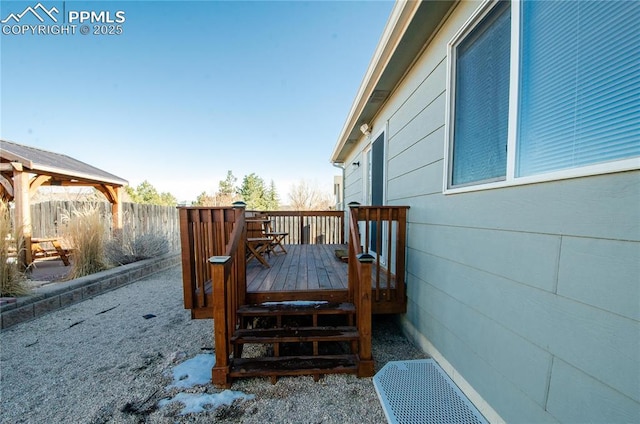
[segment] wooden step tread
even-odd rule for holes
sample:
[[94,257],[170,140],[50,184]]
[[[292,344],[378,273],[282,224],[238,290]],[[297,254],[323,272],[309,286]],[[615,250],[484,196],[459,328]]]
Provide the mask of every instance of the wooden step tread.
[[323,374],[356,373],[358,368],[358,360],[356,355],[334,355],[330,356],[309,356],[287,357],[247,358],[233,359],[229,376],[234,377],[277,376],[287,376],[306,375]]
[[268,343],[291,342],[334,341],[349,341],[358,340],[359,333],[355,326],[341,326],[339,327],[309,327],[287,328],[251,329],[244,329],[236,330],[231,340],[232,343]]
[[304,303],[300,304],[283,302],[268,302],[268,303],[253,305],[243,305],[239,307],[237,312],[239,316],[267,316],[290,315],[334,314],[355,314],[355,306],[351,303],[343,303],[331,302],[312,304],[308,304]]

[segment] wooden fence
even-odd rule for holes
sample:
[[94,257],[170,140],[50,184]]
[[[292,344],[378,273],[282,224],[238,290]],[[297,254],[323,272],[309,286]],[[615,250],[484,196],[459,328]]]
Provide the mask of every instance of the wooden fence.
[[[290,233],[283,241],[287,244],[345,244],[344,223],[344,211],[271,211],[267,213],[272,220],[274,230]],[[169,241],[170,249],[174,251],[180,251],[180,240],[178,211],[176,207],[127,203],[123,203],[123,219],[125,230],[135,235],[139,234],[154,233],[162,235]],[[42,238],[64,236],[66,230],[68,218],[73,215],[74,211],[81,211],[87,208],[97,208],[103,217],[108,230],[111,231],[111,205],[106,202],[56,201],[47,201],[31,205],[32,237]]]
[[[170,251],[180,251],[178,211],[176,207],[130,203],[123,203],[123,222],[125,230],[133,235],[153,233],[164,236],[168,240]],[[73,216],[74,211],[82,211],[88,208],[97,208],[104,219],[106,225],[111,232],[111,205],[106,202],[54,201],[48,201],[31,205],[32,236],[40,238],[64,236],[66,230],[68,218]]]

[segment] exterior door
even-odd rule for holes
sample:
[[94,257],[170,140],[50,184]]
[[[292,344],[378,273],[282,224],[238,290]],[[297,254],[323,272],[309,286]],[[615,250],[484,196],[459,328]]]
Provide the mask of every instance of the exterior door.
[[[372,144],[369,154],[370,159],[368,164],[369,168],[369,198],[371,206],[380,206],[384,204],[384,186],[385,156],[384,152],[385,148],[385,133],[381,132],[377,137]],[[371,223],[371,242],[369,248],[370,251],[376,253],[376,241],[378,233],[383,229],[379,229],[377,223]]]

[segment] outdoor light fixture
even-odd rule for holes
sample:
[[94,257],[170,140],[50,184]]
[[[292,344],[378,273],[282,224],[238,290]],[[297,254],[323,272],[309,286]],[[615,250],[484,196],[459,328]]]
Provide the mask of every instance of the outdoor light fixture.
[[360,130],[365,136],[369,136],[371,132],[371,130],[368,124],[365,123],[360,126]]

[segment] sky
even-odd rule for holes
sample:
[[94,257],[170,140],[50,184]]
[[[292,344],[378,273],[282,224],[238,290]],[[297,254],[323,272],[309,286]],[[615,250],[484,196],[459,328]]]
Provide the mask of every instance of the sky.
[[[44,1],[14,2],[1,1],[0,20],[5,20],[0,37],[0,138],[68,155],[125,179],[134,187],[147,179],[159,192],[170,192],[180,201],[192,201],[202,192],[215,192],[229,169],[239,180],[254,172],[268,184],[273,180],[284,205],[291,186],[304,179],[332,193],[333,176],[342,172],[330,164],[329,158],[393,7],[392,1],[143,1],[109,2]],[[32,33],[28,25],[44,25],[46,31],[68,31],[62,34]],[[15,19],[30,6],[40,12],[43,23],[29,12]],[[48,10],[57,23],[41,11]],[[88,20],[79,22],[83,11]]]

